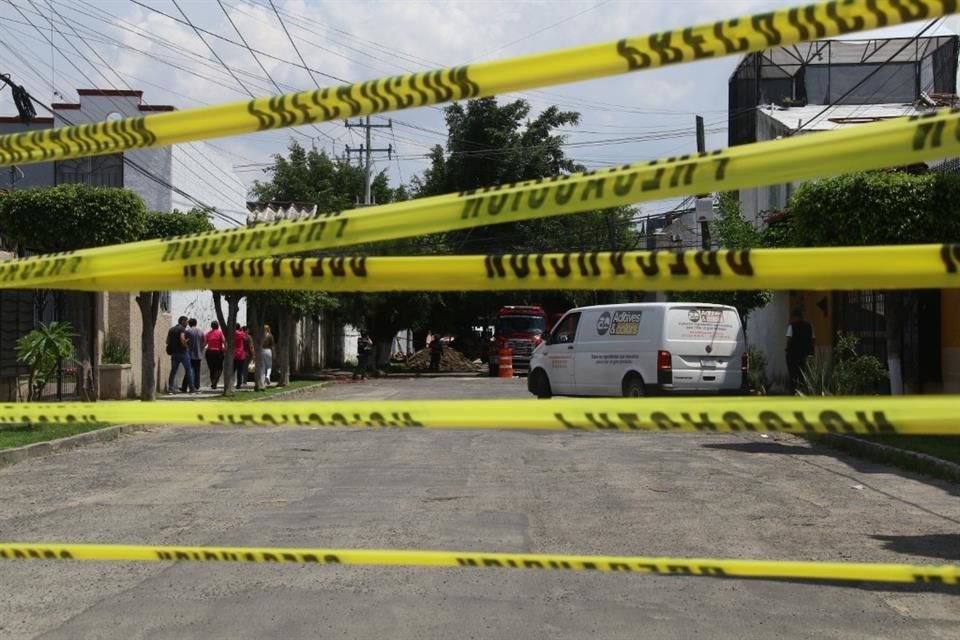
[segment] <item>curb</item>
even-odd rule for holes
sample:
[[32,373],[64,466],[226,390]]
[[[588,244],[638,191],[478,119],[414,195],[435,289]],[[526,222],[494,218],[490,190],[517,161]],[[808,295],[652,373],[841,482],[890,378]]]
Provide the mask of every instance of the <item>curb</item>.
[[867,441],[855,436],[832,434],[819,437],[818,441],[829,446],[872,460],[892,464],[910,471],[927,475],[954,482],[960,483],[960,464],[947,461],[927,454],[911,451],[888,445]]
[[[117,440],[121,434],[132,433],[145,430],[154,425],[128,424],[111,426],[62,438],[39,442],[14,448],[0,450],[0,467],[11,465],[28,459],[50,455],[57,452],[69,450],[93,443]],[[276,393],[269,398],[295,395],[323,387],[327,384],[322,382],[318,384]],[[250,401],[258,398],[254,397]]]
[[140,431],[148,429],[151,425],[117,425],[57,439],[30,444],[15,448],[0,450],[0,467],[17,463],[27,459],[40,457],[94,443],[115,440],[122,434]]

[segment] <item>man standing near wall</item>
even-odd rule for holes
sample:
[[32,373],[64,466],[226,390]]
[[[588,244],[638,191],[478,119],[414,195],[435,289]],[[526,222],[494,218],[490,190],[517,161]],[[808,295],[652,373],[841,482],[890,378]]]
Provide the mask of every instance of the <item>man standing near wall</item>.
[[168,380],[167,390],[168,394],[176,394],[176,376],[179,366],[183,364],[185,371],[185,385],[193,389],[192,368],[187,351],[188,341],[186,332],[188,320],[186,316],[180,316],[177,323],[168,331],[166,343],[166,350],[171,359],[171,369]]
[[786,332],[787,341],[786,352],[787,366],[790,378],[790,392],[795,393],[804,366],[808,358],[814,354],[815,333],[811,324],[803,319],[801,311],[797,308],[791,315],[791,320]]
[[198,322],[195,318],[191,318],[188,322],[188,327],[185,333],[187,341],[187,354],[189,358],[192,375],[191,378],[192,385],[188,386],[188,377],[185,376],[180,389],[182,393],[186,393],[188,389],[192,392],[199,391],[200,382],[201,364],[203,356],[205,339],[203,331],[197,326]]

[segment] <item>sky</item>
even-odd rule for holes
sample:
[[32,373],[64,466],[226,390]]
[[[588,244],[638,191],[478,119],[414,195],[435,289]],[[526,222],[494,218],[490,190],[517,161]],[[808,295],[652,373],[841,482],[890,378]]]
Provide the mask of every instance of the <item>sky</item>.
[[[44,102],[76,102],[78,88],[140,89],[147,104],[169,104],[181,109],[278,93],[338,84],[421,70],[489,60],[640,35],[788,6],[783,0],[479,0],[454,2],[419,0],[272,0],[283,24],[267,0],[0,0],[0,69]],[[534,114],[552,105],[581,113],[580,125],[567,130],[567,156],[591,169],[695,151],[694,123],[696,114],[705,118],[708,150],[727,147],[727,82],[739,59],[731,57],[504,96],[500,100],[522,98],[531,103]],[[212,168],[207,177],[218,189],[238,189],[264,178],[263,167],[292,140],[337,155],[362,143],[362,130],[345,128],[342,121],[211,141],[228,165]],[[373,147],[395,149],[392,158],[377,154],[375,170],[387,170],[392,184],[407,183],[429,165],[424,155],[435,145],[446,143],[442,108],[426,107],[373,118],[375,124],[393,123],[393,127],[374,129]],[[926,25],[918,23],[871,32],[870,36],[913,36]],[[958,33],[960,18],[953,16],[926,35]],[[641,210],[652,215],[676,206],[676,200],[645,204]],[[0,92],[0,115],[16,115],[8,90]],[[253,56],[240,40],[267,55]],[[299,67],[301,55],[314,74]],[[202,39],[188,22],[205,31]]]

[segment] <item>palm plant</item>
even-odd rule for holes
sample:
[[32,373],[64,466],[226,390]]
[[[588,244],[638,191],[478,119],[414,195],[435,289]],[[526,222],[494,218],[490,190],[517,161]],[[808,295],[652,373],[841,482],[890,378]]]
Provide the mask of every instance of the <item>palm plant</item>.
[[46,385],[52,377],[58,364],[62,359],[71,358],[74,354],[72,326],[68,323],[55,321],[47,325],[41,323],[39,327],[18,339],[16,343],[16,356],[18,361],[26,365],[29,370],[28,393],[28,401],[39,400]]

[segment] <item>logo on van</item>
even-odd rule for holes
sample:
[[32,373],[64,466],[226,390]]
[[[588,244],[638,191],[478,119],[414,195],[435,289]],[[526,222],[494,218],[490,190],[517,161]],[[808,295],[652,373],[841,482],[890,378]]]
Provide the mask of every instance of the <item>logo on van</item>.
[[641,314],[639,311],[616,311],[613,315],[609,331],[611,335],[627,336],[636,335],[639,333]]
[[597,322],[596,328],[599,335],[605,335],[610,328],[611,322],[611,316],[609,312],[603,312],[600,316]]
[[700,312],[696,309],[688,311],[688,320],[695,323],[700,320]]

